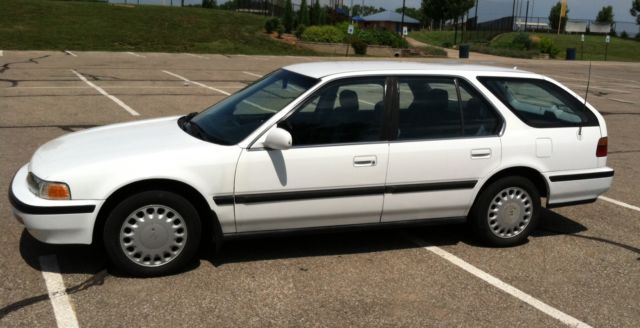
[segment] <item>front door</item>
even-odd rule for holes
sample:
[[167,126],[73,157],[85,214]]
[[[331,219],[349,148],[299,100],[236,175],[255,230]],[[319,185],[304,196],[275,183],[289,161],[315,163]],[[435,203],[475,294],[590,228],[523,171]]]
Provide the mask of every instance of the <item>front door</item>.
[[338,80],[321,89],[278,125],[292,134],[293,146],[286,150],[271,150],[260,148],[243,150],[238,163],[235,185],[235,208],[237,232],[245,232],[373,223],[380,222],[389,149],[383,126],[383,117],[385,113],[385,77],[380,77]]

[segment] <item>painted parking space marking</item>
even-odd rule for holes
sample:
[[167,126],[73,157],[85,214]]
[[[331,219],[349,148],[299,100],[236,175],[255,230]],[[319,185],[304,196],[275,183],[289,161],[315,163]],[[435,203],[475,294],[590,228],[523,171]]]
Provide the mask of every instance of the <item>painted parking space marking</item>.
[[0,57],[4,56],[3,55],[3,50],[0,50]]
[[202,59],[208,59],[208,58],[203,56],[187,53],[184,54],[186,55]]
[[68,55],[70,55],[74,57],[79,57],[74,53],[70,51],[66,50],[64,52]]
[[220,89],[215,88],[199,82],[190,80],[184,77],[174,73],[164,70],[162,72],[175,77],[184,81],[188,83],[197,85],[204,88],[221,93],[228,96],[228,95],[232,94],[230,93]]
[[627,203],[603,196],[599,196],[598,198],[605,201],[633,210],[640,212],[640,207],[635,206]]
[[126,52],[127,54],[138,57],[142,58],[146,58],[145,56],[132,52]]
[[576,327],[587,328],[591,326],[586,323],[567,314],[541,301],[530,295],[476,267],[439,247],[430,244],[415,237],[409,237],[412,241],[421,247],[433,253],[455,265],[480,279],[510,295],[526,303],[544,313],[572,327]]
[[260,78],[264,76],[262,75],[253,73],[245,71],[242,72],[242,73],[252,76]]
[[56,255],[47,255],[39,257],[39,263],[53,309],[57,327],[74,328],[79,327],[76,315],[71,305],[64,283],[59,267]]
[[87,84],[92,87],[96,90],[101,94],[105,96],[117,104],[128,112],[133,116],[139,116],[140,114],[116,97],[106,92],[105,90],[89,81],[83,75],[72,69],[71,71],[80,79]]
[[635,102],[621,99],[615,98],[607,98],[607,99],[623,103],[631,104],[635,104]]

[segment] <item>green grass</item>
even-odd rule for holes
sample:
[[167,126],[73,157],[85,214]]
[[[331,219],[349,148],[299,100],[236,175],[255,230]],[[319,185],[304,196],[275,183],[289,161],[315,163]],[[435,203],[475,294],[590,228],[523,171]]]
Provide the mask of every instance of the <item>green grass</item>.
[[[616,37],[612,37],[608,49],[607,60],[616,61],[640,61],[640,41],[622,39]],[[549,38],[560,51],[558,58],[565,58],[566,48],[577,48],[577,59],[581,60],[581,48],[580,35],[571,35],[563,34],[559,35],[551,33],[531,33],[530,35]],[[604,60],[605,46],[605,37],[601,35],[586,35],[584,45],[584,60]],[[518,33],[506,33],[498,36],[491,41],[491,47],[496,48],[508,48],[511,42]]]
[[262,31],[266,18],[261,16],[201,8],[149,6],[120,6],[94,2],[57,1],[43,0],[0,0],[2,15],[0,22],[0,49],[9,50],[94,50],[117,51],[167,52],[221,53],[228,54],[314,54],[313,52],[296,48],[287,44],[272,40]]
[[[449,47],[453,44],[454,36],[454,31],[418,31],[409,33],[409,37],[413,38],[416,40],[429,44],[441,47]],[[458,40],[460,37],[460,33],[458,33]]]

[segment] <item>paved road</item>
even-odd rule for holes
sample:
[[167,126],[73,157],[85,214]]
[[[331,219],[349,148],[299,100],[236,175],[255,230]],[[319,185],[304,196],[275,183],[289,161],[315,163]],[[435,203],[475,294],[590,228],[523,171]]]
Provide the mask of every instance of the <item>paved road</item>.
[[[561,313],[591,326],[638,327],[640,316],[640,212],[603,200],[594,204],[543,212],[541,226],[525,245],[512,248],[489,248],[478,245],[459,225],[403,230],[391,230],[235,241],[227,243],[219,254],[203,248],[198,260],[183,274],[153,279],[135,279],[119,276],[109,269],[101,249],[87,246],[48,246],[35,241],[12,216],[5,196],[0,199],[0,269],[4,276],[0,284],[0,326],[52,327],[63,319],[52,307],[68,296],[68,309],[80,327],[129,326],[398,326],[551,327],[564,325],[557,315],[540,309],[461,268],[446,253]],[[98,125],[186,113],[207,107],[271,70],[293,63],[345,59],[334,58],[83,52],[4,51],[0,61],[0,185],[6,190],[14,172],[27,161],[38,146],[57,136]],[[639,207],[640,155],[640,65],[628,63],[593,63],[589,100],[606,116],[610,137],[609,164],[617,170],[614,185],[606,197]],[[497,58],[474,59],[470,62],[520,68],[553,76],[580,94],[585,91],[588,62],[534,61]],[[50,297],[45,280],[51,282],[48,270],[43,271],[39,261],[54,253],[66,291],[54,290]],[[120,101],[101,94],[99,89]]]

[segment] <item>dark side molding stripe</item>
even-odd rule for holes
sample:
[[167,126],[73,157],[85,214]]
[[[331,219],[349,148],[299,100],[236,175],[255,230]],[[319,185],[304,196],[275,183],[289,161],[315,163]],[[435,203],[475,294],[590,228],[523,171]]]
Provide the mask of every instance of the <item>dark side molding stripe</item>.
[[322,190],[297,191],[254,194],[248,194],[232,196],[215,196],[213,199],[218,206],[234,204],[232,203],[244,204],[285,201],[346,197],[375,195],[389,193],[393,194],[432,191],[438,191],[464,189],[473,189],[478,181],[470,180],[468,181],[462,181],[416,184],[412,184],[389,186],[379,186]]
[[50,215],[57,214],[72,214],[89,213],[93,213],[95,209],[95,205],[62,206],[34,206],[26,204],[22,202],[14,195],[12,189],[9,192],[9,200],[12,206],[17,210],[22,213],[29,214]]
[[601,172],[580,174],[562,175],[550,176],[551,182],[556,182],[569,181],[578,180],[591,179],[611,177],[614,176],[614,171],[612,170],[610,171]]

